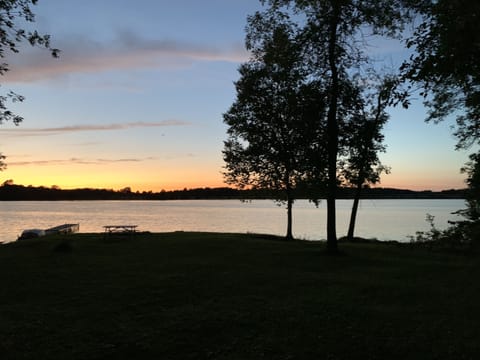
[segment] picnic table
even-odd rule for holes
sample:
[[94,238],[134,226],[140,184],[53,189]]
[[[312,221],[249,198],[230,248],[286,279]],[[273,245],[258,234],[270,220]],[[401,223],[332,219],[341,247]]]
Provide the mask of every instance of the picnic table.
[[128,234],[133,236],[136,232],[137,225],[105,225],[104,227],[103,225],[104,231],[104,238],[105,238],[113,234]]

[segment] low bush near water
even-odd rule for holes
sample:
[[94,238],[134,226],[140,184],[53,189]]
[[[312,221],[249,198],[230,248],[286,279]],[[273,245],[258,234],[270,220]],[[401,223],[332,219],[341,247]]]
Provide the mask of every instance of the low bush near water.
[[449,251],[465,251],[470,252],[476,250],[477,246],[480,241],[480,223],[471,221],[462,221],[452,222],[450,227],[445,230],[440,230],[436,228],[434,221],[435,217],[430,214],[426,214],[426,220],[430,227],[429,231],[417,231],[415,236],[410,236],[410,243],[419,246],[426,247],[432,249],[441,249]]

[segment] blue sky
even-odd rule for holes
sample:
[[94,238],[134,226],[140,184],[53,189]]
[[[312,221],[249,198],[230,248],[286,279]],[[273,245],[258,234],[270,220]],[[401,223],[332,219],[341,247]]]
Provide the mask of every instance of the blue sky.
[[[3,91],[12,90],[26,96],[26,101],[9,106],[26,120],[18,127],[5,122],[0,128],[0,151],[7,156],[8,169],[0,174],[0,182],[11,178],[16,183],[27,185],[57,185],[63,188],[85,187],[120,188],[128,186],[135,190],[158,190],[222,185],[222,147],[227,133],[221,117],[235,99],[234,81],[238,79],[238,66],[249,58],[243,47],[246,16],[261,8],[259,0],[140,0],[136,1],[116,0],[41,0],[34,8],[36,15],[35,28],[52,35],[52,45],[61,49],[60,59],[52,59],[45,50],[27,47],[23,48],[20,55],[8,55],[6,59],[12,70],[0,80]],[[454,152],[455,141],[447,123],[436,125],[424,124],[425,110],[417,100],[409,110],[393,109],[385,131],[387,153],[382,156],[383,162],[392,167],[392,173],[383,177],[381,185],[415,189],[443,189],[464,187],[463,176],[458,170],[467,159],[467,152]],[[390,65],[397,65],[404,50],[383,42],[372,48],[378,58]]]

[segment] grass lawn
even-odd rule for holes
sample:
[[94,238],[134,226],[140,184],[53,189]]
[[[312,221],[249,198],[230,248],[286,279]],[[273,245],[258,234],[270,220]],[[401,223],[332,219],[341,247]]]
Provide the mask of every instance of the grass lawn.
[[69,248],[56,248],[63,238],[57,237],[31,240],[0,246],[0,359],[283,359],[480,359],[480,269],[478,256],[455,255],[381,244],[340,244],[345,256],[331,257],[323,253],[323,244],[308,242],[286,242],[245,234],[180,233],[140,234],[134,239],[118,236],[103,240],[102,234],[76,234],[68,238]]

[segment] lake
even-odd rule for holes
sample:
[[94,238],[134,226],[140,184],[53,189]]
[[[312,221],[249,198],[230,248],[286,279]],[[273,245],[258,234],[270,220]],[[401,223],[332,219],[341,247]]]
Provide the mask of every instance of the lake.
[[[65,223],[80,223],[80,232],[102,232],[104,225],[132,224],[137,225],[139,231],[163,232],[178,231],[192,231],[254,233],[263,233],[284,235],[286,230],[286,211],[284,206],[278,206],[271,200],[255,200],[247,203],[236,200],[180,200],[176,201],[30,201],[0,202],[0,214],[2,221],[0,232],[0,241],[7,242],[14,241],[23,229],[34,228],[44,229]],[[435,217],[435,225],[440,229],[446,228],[449,220],[456,220],[460,218],[450,213],[465,207],[464,200],[362,200],[359,207],[356,230],[357,236],[382,240],[408,241],[407,235],[414,235],[417,230],[428,230],[429,226],[425,221],[427,212]],[[326,201],[322,201],[318,208],[306,200],[300,200],[295,203],[293,229],[295,238],[310,240],[326,239]],[[337,233],[339,237],[345,235],[347,231],[352,200],[337,200]]]

